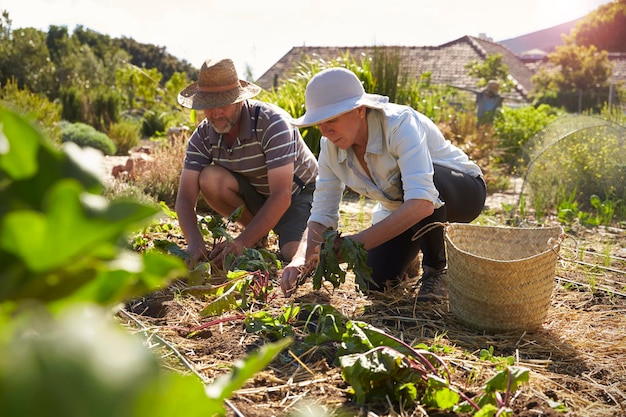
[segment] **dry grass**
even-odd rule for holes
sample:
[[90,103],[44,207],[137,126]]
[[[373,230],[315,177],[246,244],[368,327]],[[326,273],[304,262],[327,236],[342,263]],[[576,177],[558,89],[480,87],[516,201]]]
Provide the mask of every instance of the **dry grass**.
[[[337,309],[348,319],[364,321],[408,342],[449,347],[449,351],[441,354],[453,372],[453,382],[470,394],[475,394],[496,371],[496,363],[480,359],[480,350],[492,347],[494,357],[514,356],[516,364],[531,369],[530,383],[524,386],[512,403],[516,416],[550,415],[614,417],[626,415],[626,245],[624,229],[581,229],[571,232],[578,247],[563,248],[564,259],[558,262],[550,308],[542,328],[532,333],[487,334],[461,326],[449,311],[447,303],[416,303],[414,287],[416,278],[407,280],[402,286],[376,296],[366,296],[356,291],[349,273],[347,282],[338,289],[324,288],[315,292],[309,283],[300,287],[292,298],[286,300],[276,287],[273,300],[253,309],[264,309],[275,317],[290,303],[329,304]],[[119,317],[132,329],[141,331],[162,356],[165,365],[183,372],[193,372],[206,382],[229,370],[234,362],[267,341],[261,336],[246,333],[240,319],[222,322],[191,338],[186,337],[190,329],[208,320],[199,313],[206,305],[206,298],[185,294],[185,282],[176,282],[166,290],[129,304]],[[363,410],[351,403],[347,385],[333,360],[337,347],[329,344],[313,347],[297,356],[293,349],[279,355],[268,369],[260,373],[228,401],[233,416],[344,415],[427,416],[420,407],[404,411],[396,404]],[[342,224],[357,226],[368,221],[361,209],[345,209]],[[567,405],[568,413],[558,413],[550,407],[549,400]],[[305,336],[304,328],[296,328],[296,341]],[[571,255],[576,251],[583,256],[575,260]],[[232,317],[234,313],[225,313],[224,318]]]

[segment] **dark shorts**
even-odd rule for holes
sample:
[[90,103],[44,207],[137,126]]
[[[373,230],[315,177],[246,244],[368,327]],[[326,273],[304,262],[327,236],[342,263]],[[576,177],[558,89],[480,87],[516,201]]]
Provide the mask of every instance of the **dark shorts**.
[[[279,247],[282,248],[285,243],[301,240],[303,233],[306,228],[311,209],[315,184],[309,184],[292,197],[290,206],[273,229],[273,230],[279,237]],[[259,194],[253,186],[241,175],[235,173],[234,175],[237,180],[239,188],[239,195],[244,201],[247,207],[253,214],[257,213],[265,202],[268,197]]]

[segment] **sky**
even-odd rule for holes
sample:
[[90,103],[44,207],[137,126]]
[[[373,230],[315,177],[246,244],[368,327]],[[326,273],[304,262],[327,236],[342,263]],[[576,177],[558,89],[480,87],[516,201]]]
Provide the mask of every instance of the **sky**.
[[78,25],[112,37],[125,37],[166,48],[166,52],[199,68],[205,59],[227,57],[235,62],[241,79],[248,68],[252,71],[253,79],[257,79],[294,47],[309,46],[438,46],[466,35],[477,36],[483,34],[497,42],[578,19],[612,0],[323,0],[154,0],[148,2],[143,0],[1,0],[0,11],[8,11],[12,29],[31,27],[47,32],[50,25],[66,26],[70,32]]

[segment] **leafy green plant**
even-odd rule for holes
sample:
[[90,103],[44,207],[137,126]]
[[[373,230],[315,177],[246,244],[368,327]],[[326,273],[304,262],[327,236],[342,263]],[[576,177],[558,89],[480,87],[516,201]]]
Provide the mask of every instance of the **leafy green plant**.
[[160,112],[151,110],[147,110],[143,115],[142,121],[141,132],[144,137],[162,137],[166,135],[167,128],[171,122],[172,116],[169,112]]
[[357,404],[385,403],[388,398],[406,405],[412,404],[416,401],[430,409],[454,410],[479,416],[497,415],[510,415],[509,403],[512,395],[522,383],[528,382],[529,370],[521,367],[505,366],[488,381],[481,393],[471,398],[461,389],[454,386],[450,381],[449,371],[444,361],[436,354],[428,350],[416,348],[365,323],[352,321],[347,323],[339,355],[344,379],[351,384]]
[[18,89],[18,83],[14,80],[9,80],[4,83],[0,89],[0,106],[8,108],[22,115],[40,128],[44,135],[50,139],[53,143],[61,143],[61,130],[59,126],[61,119],[62,106],[58,103],[50,100],[41,94],[39,94],[29,91],[28,88]]
[[196,378],[171,372],[159,366],[155,357],[134,337],[113,321],[112,307],[129,299],[162,288],[171,280],[184,274],[186,268],[181,259],[152,250],[136,253],[126,249],[126,238],[129,231],[149,221],[159,211],[153,206],[145,206],[131,200],[109,202],[99,194],[104,188],[95,174],[88,170],[90,153],[69,142],[61,151],[50,144],[21,116],[0,108],[0,286],[0,356],[16,360],[0,361],[0,414],[34,416],[154,417],[174,415],[179,411],[181,400],[190,402],[185,408],[185,414],[191,416],[226,415],[225,400],[251,376],[266,366],[278,353],[293,341],[288,338],[266,346],[234,366],[233,371],[220,377],[205,390]]
[[503,357],[494,355],[494,347],[490,345],[488,349],[481,349],[479,353],[480,359],[488,361],[497,364],[501,365],[510,366],[515,363],[515,358],[512,356]]
[[579,213],[579,209],[578,204],[576,200],[576,191],[574,190],[568,195],[564,192],[561,200],[557,206],[557,216],[560,223],[569,226],[578,218]]
[[347,263],[347,269],[352,270],[355,275],[355,282],[362,291],[368,289],[368,283],[378,285],[371,277],[371,268],[366,264],[367,253],[361,243],[346,238],[342,238],[338,232],[329,228],[324,233],[319,255],[319,261],[312,275],[313,289],[320,289],[322,284],[322,279],[331,282],[335,289],[345,282],[346,272],[340,266],[340,261]]
[[135,147],[140,143],[141,136],[140,131],[140,127],[137,122],[130,120],[124,120],[111,124],[108,129],[108,134],[116,146],[118,155],[128,155],[129,151]]
[[96,129],[91,126],[81,122],[73,123],[62,123],[62,142],[71,142],[75,143],[81,147],[91,147],[99,150],[106,155],[114,155],[117,150],[116,146],[110,138],[105,134],[96,130]]
[[615,213],[615,208],[617,204],[619,204],[620,200],[609,200],[603,201],[595,194],[590,197],[590,202],[596,212],[596,216],[595,216],[597,223],[606,226],[610,225]]
[[[270,278],[271,269],[281,265],[274,254],[262,248],[244,248],[243,254],[237,256],[230,252],[224,260],[222,268],[216,268],[213,262],[198,262],[188,274],[188,283],[192,286],[184,291],[207,297],[207,304],[200,314],[206,316],[220,315],[228,311],[239,309],[245,311],[250,308],[252,304],[257,302],[266,303],[276,295],[272,294],[273,284]],[[233,241],[230,231],[228,226],[237,221],[243,213],[243,206],[239,206],[226,220],[218,215],[207,215],[198,219],[198,223],[201,233],[212,238],[212,247],[223,241]],[[151,242],[153,247],[188,261],[190,256],[182,247],[166,238],[158,238]],[[145,248],[150,246],[150,242],[145,238],[146,230],[135,236],[134,246]],[[170,219],[177,219],[177,214],[168,208],[166,204],[161,203],[164,212]],[[171,231],[172,224],[165,222],[165,230]],[[164,222],[154,226],[159,230],[164,229]],[[225,281],[216,283],[217,279]],[[243,315],[237,318],[242,319]]]
[[545,127],[558,116],[559,111],[547,105],[542,105],[536,108],[532,107],[511,108],[505,107],[496,115],[493,125],[495,131],[494,134],[499,139],[499,143],[498,147],[499,151],[496,155],[497,162],[503,162],[509,165],[513,169],[518,164],[518,160],[521,156],[522,147],[537,133]]
[[261,310],[247,314],[245,318],[244,325],[247,332],[253,334],[263,333],[271,340],[277,340],[294,335],[294,330],[292,325],[298,317],[300,312],[300,306],[292,304],[283,308],[283,313],[276,317],[272,317],[267,311]]

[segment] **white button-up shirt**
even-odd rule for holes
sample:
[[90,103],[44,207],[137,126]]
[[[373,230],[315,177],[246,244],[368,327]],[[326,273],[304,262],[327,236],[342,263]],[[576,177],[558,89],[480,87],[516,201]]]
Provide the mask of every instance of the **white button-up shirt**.
[[476,177],[483,174],[480,169],[463,151],[446,140],[441,132],[429,118],[409,107],[388,102],[382,110],[368,109],[367,117],[368,127],[368,142],[365,155],[365,160],[370,172],[370,177],[361,166],[352,148],[345,150],[339,148],[326,138],[321,138],[319,158],[319,169],[310,220],[337,229],[339,218],[339,207],[345,186],[379,203],[373,208],[373,222],[377,223],[399,207],[407,199],[421,199],[431,201],[437,209],[443,205],[433,181],[433,162]]

